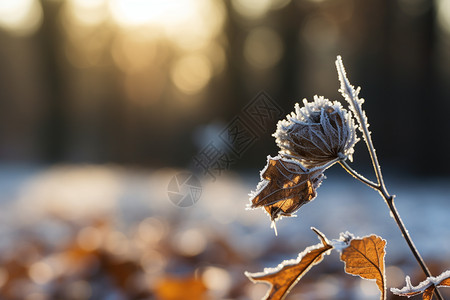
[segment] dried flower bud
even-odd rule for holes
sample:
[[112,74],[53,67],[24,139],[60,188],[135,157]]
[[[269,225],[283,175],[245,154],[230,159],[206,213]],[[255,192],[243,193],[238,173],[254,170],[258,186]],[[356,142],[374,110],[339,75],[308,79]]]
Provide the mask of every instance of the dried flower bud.
[[306,99],[303,100],[304,107],[300,108],[298,102],[295,106],[295,111],[279,122],[274,136],[278,145],[281,149],[280,153],[285,156],[295,158],[309,168],[314,167],[321,166],[337,158],[347,158],[352,159],[353,147],[358,140],[356,133],[356,126],[352,117],[351,113],[344,109],[338,101],[332,102],[321,96],[315,96],[313,102],[308,103]]

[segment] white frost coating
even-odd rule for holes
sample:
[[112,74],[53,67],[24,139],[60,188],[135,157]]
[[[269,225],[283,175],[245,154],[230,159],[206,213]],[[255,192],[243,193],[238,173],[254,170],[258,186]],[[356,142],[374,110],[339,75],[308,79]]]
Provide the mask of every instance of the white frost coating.
[[348,247],[352,239],[353,240],[355,238],[354,234],[351,233],[347,231],[344,233],[340,233],[340,238],[338,239],[334,239],[330,242],[333,247],[338,251],[341,252],[346,248]]
[[[249,194],[249,199],[250,203],[247,205],[247,209],[252,209],[252,201],[255,197],[259,195],[269,182],[269,180],[263,179],[263,175],[266,171],[269,165],[270,160],[280,160],[283,162],[294,164],[299,167],[301,171],[296,172],[293,170],[288,170],[294,174],[305,174],[312,173],[311,171],[315,173],[310,179],[319,178],[313,188],[317,188],[320,186],[321,182],[324,177],[322,173],[322,169],[318,168],[313,170],[309,170],[308,168],[304,167],[301,163],[296,160],[287,158],[280,155],[273,157],[269,155],[267,157],[267,163],[265,167],[260,171],[260,177],[261,181],[258,184],[255,191],[251,191]],[[285,168],[284,164],[280,164]]]
[[312,167],[323,165],[338,156],[341,158],[348,158],[352,161],[353,148],[358,140],[356,133],[356,126],[351,113],[342,107],[341,103],[337,101],[331,101],[321,96],[315,95],[312,103],[303,98],[303,106],[295,104],[294,112],[287,115],[285,119],[278,122],[276,132],[272,135],[276,138],[276,142],[281,149],[280,153],[285,157],[292,157],[299,160],[307,166]]
[[413,286],[411,283],[410,277],[406,275],[405,281],[406,279],[406,286],[401,289],[393,288],[390,289],[393,294],[400,295],[405,294],[416,295],[422,293],[429,287],[432,285],[439,287],[441,282],[446,279],[450,278],[450,270],[448,270],[439,275],[440,276],[434,277],[432,276],[421,282],[416,286]]
[[[323,174],[324,169],[320,168],[309,169],[304,166],[298,161],[294,159],[287,158],[280,155],[273,157],[269,155],[267,157],[267,163],[265,167],[260,171],[260,177],[261,181],[257,184],[256,190],[249,193],[249,202],[246,208],[248,210],[258,208],[253,206],[253,201],[255,197],[256,197],[266,188],[270,181],[263,178],[263,175],[266,171],[268,167],[271,160],[281,160],[281,162],[288,163],[293,164],[298,167],[299,170],[288,169],[285,164],[281,163],[281,166],[293,174],[310,174],[308,180],[312,180],[314,189],[318,188],[325,177]],[[275,235],[277,235],[277,231],[276,224],[274,219],[271,223],[271,228],[273,228],[275,232]],[[279,215],[276,220],[282,220],[282,215]],[[270,215],[264,208],[264,206],[261,206],[262,209],[270,216]],[[274,203],[275,202],[281,201],[284,199],[275,199]],[[296,217],[296,215],[290,215],[290,217]],[[325,168],[329,166],[327,165],[323,167]]]
[[296,172],[299,174],[305,174],[309,172],[309,170],[297,161],[296,161],[292,159],[286,158],[279,155],[272,157],[269,154],[267,157],[267,162],[265,166],[260,172],[260,177],[261,181],[258,184],[255,191],[250,191],[249,196],[250,204],[247,204],[247,208],[251,210],[252,201],[267,185],[270,181],[265,179],[264,180],[263,175],[266,171],[269,165],[270,160],[281,160],[281,161],[290,163],[295,164],[301,168],[302,172]]
[[[369,126],[365,112],[362,109],[362,104],[364,103],[364,99],[358,97],[360,90],[360,86],[355,90],[354,86],[352,86],[346,76],[346,72],[343,64],[341,56],[337,56],[336,65],[338,76],[340,83],[340,87],[339,91],[345,99],[349,104],[352,111],[355,115],[360,125],[359,128],[364,134],[363,127],[368,128]],[[367,130],[368,135],[370,136],[370,132]],[[366,138],[365,134],[363,138]]]
[[[264,271],[255,273],[251,273],[246,271],[245,274],[253,283],[257,282],[257,280],[255,280],[251,277],[259,277],[275,273],[281,270],[283,267],[297,264],[302,260],[305,255],[312,251],[323,247],[324,246],[323,242],[315,245],[305,248],[305,250],[300,253],[296,259],[285,260],[278,265],[277,267],[271,268],[264,268]],[[323,253],[322,255],[329,255],[333,249],[334,248],[330,248],[330,249]],[[326,242],[328,243],[327,239]],[[331,243],[328,244],[332,245]]]
[[438,286],[439,286],[439,283],[448,278],[450,278],[450,270],[448,270],[444,272],[443,273],[436,277],[431,277],[429,278],[432,283]]

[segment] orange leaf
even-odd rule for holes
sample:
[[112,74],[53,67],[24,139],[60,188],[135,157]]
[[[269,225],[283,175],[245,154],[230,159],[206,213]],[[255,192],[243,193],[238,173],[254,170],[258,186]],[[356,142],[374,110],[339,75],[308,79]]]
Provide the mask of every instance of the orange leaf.
[[411,297],[409,296],[417,295],[422,293],[423,300],[431,300],[434,290],[438,287],[450,287],[450,270],[442,273],[436,277],[429,277],[425,280],[420,283],[416,286],[411,285],[410,276],[406,276],[406,286],[401,289],[391,288],[391,292],[397,295]]
[[311,172],[301,164],[299,162],[278,156],[273,158],[269,156],[267,165],[261,172],[261,181],[257,188],[257,191],[253,193],[251,199],[251,208],[263,207],[271,217],[272,221],[276,220],[281,216],[290,216],[304,204],[314,199],[316,195],[315,189],[319,186],[323,177],[322,170]]
[[431,287],[426,288],[423,294],[423,300],[431,300],[432,298],[433,293],[435,289],[435,286],[433,285],[429,286]]
[[316,229],[312,228],[319,236],[322,242],[316,245],[308,247],[304,251],[300,253],[297,259],[295,259],[284,261],[276,268],[271,269],[267,267],[264,272],[256,273],[245,272],[246,276],[253,282],[267,282],[271,284],[271,288],[266,295],[264,299],[276,300],[283,299],[289,292],[310,269],[313,266],[321,262],[323,258],[323,255],[333,248],[333,247],[322,233]]
[[375,235],[370,236],[359,239],[352,239],[347,247],[342,250],[341,259],[345,264],[345,271],[349,274],[359,276],[364,279],[375,280],[381,293],[381,299],[385,299],[385,266],[384,261],[386,241]]

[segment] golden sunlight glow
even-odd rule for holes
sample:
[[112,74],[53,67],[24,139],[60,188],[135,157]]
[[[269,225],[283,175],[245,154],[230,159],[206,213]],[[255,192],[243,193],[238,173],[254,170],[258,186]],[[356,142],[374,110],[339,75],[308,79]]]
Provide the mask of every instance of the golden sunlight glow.
[[219,34],[223,26],[225,19],[225,8],[222,2],[207,0],[186,0],[183,16],[177,16],[177,19],[169,19],[170,23],[166,23],[166,33],[169,39],[175,43],[179,47],[185,50],[197,50],[205,47],[210,43],[213,38]]
[[123,71],[127,73],[135,73],[146,69],[150,67],[154,61],[154,60],[157,55],[157,43],[149,40],[137,34],[121,34],[115,39],[112,51],[112,56],[117,66]]
[[247,18],[252,19],[263,17],[271,7],[271,0],[232,0],[232,4],[235,11],[237,12],[241,15]]
[[219,43],[211,42],[206,49],[206,54],[210,60],[213,68],[214,74],[219,74],[225,69],[226,65],[226,56],[225,51],[222,45],[218,44]]
[[83,25],[90,26],[94,26],[99,24],[103,22],[107,19],[108,15],[107,6],[107,0],[68,0],[65,7],[69,16],[79,23]]
[[136,26],[152,24],[152,23],[156,24],[171,23],[176,20],[183,18],[190,13],[186,13],[192,8],[189,0],[170,1],[158,0],[111,0],[109,5],[113,19],[119,24],[123,26]]
[[269,28],[261,27],[251,31],[246,40],[244,46],[244,56],[251,66],[261,69],[266,69],[274,66],[281,58],[283,54],[284,49],[282,41],[279,35],[273,30]]
[[206,56],[202,55],[191,54],[183,57],[176,62],[171,71],[171,78],[177,88],[181,91],[186,94],[194,94],[199,92],[209,81],[212,75],[212,70],[210,61],[208,60]]
[[[175,1],[153,0],[68,0],[63,4],[62,21],[65,31],[66,42],[64,46],[66,57],[69,63],[80,68],[89,68],[108,61],[104,54],[109,51],[114,64],[125,74],[123,85],[128,98],[138,103],[145,104],[148,99],[156,99],[163,88],[170,80],[178,90],[188,95],[197,94],[208,84],[212,76],[219,74],[226,66],[226,56],[223,43],[219,43],[226,17],[226,6],[221,0],[179,0]],[[151,87],[147,84],[141,85],[142,82],[149,82],[150,77],[155,84]],[[288,0],[275,0],[279,2]]]
[[438,22],[442,30],[449,34],[450,34],[450,1],[446,0],[439,0],[436,2],[437,6],[437,16]]
[[178,46],[187,50],[194,50],[205,46],[221,29],[225,19],[225,9],[222,3],[218,1],[202,0],[183,0],[173,1],[151,0],[110,0],[109,5],[112,18],[118,25],[124,28],[146,27],[153,32],[159,32],[165,35]]
[[38,0],[0,0],[0,27],[16,35],[23,36],[33,34],[40,26],[42,22],[43,16],[42,8]]
[[234,10],[242,16],[249,19],[255,19],[259,18],[264,17],[269,10],[275,10],[280,9],[284,7],[290,3],[290,0],[232,0],[232,5]]

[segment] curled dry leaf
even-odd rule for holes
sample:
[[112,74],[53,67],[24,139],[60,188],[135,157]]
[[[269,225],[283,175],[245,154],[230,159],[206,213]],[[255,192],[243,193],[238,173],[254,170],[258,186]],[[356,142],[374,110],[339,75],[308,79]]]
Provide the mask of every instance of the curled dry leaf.
[[343,248],[341,255],[341,259],[345,264],[345,269],[346,273],[357,276],[359,276],[364,279],[375,280],[379,289],[381,292],[381,299],[385,299],[385,265],[384,261],[386,241],[380,237],[375,235],[350,240],[347,247]]
[[450,287],[450,270],[444,272],[436,277],[429,277],[418,285],[414,286],[411,284],[410,277],[406,275],[406,286],[401,289],[391,288],[391,292],[397,295],[401,296],[405,296],[409,297],[423,293],[423,300],[431,300],[434,290],[438,287]]
[[247,272],[245,273],[248,278],[255,283],[258,282],[267,282],[271,284],[271,288],[263,299],[275,300],[284,299],[289,292],[310,269],[313,266],[321,262],[324,254],[328,254],[327,252],[333,248],[333,247],[322,233],[314,228],[313,229],[319,236],[322,242],[316,245],[308,247],[304,251],[300,253],[297,259],[283,261],[277,268],[266,268],[264,272],[256,273],[251,273]]
[[322,170],[317,170],[312,172],[295,160],[287,159],[280,156],[272,157],[268,156],[268,161],[266,166],[261,172],[261,181],[258,186],[256,191],[251,194],[250,198],[251,204],[251,208],[263,207],[270,216],[272,221],[276,220],[281,216],[290,216],[304,204],[314,199],[316,195],[316,189],[320,184],[323,178]]

